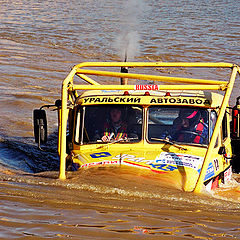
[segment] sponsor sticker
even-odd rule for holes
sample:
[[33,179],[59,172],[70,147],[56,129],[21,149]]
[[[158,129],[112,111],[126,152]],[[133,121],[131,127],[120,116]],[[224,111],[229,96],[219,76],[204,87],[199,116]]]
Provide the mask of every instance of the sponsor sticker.
[[174,105],[178,104],[185,105],[189,105],[210,106],[211,104],[209,100],[200,98],[190,98],[172,97],[160,97],[158,98],[153,98],[150,100],[150,104],[163,104]]
[[[209,179],[214,176],[214,167],[212,163],[213,162],[210,162],[207,170],[206,173],[204,181],[205,181]],[[199,173],[200,171],[202,169],[199,169]]]
[[230,182],[232,175],[232,167],[230,166],[224,173],[224,183]]
[[109,97],[103,96],[105,97],[88,97],[84,98],[84,104],[88,104],[103,103],[112,103],[116,104],[121,103],[119,104],[130,103],[139,103],[141,102],[141,98],[133,96],[127,96],[129,97],[121,96],[122,97],[118,96],[115,97],[111,96],[107,96]]
[[86,167],[90,167],[102,165],[108,165],[119,164],[119,161],[115,160],[116,161],[110,161],[112,160],[108,161],[96,162],[88,163],[81,165],[81,168]]
[[134,89],[137,90],[159,90],[158,85],[135,85]]
[[108,157],[112,155],[108,152],[100,152],[98,153],[94,153],[89,155],[93,158],[97,158]]
[[171,165],[165,164],[159,163],[161,164],[157,163],[160,161],[158,160],[157,159],[156,163],[154,163],[148,164],[153,168],[155,168],[159,170],[166,171],[173,171],[179,168],[176,167]]
[[[206,106],[210,106],[211,104],[210,100],[204,98],[194,97],[149,97],[145,99],[143,96],[137,96],[139,97],[133,96],[100,96],[98,97],[86,97],[83,99],[83,103],[87,105],[90,104],[99,104],[103,103],[103,104],[107,103],[116,104],[142,104],[144,103],[154,105],[189,105]],[[153,90],[151,91],[157,90],[158,85],[138,85],[141,86],[146,86],[147,90]],[[136,89],[136,91],[138,90],[140,89]]]
[[182,154],[166,152],[162,152],[156,159],[155,161],[159,164],[164,164],[181,166],[185,167],[194,168],[192,169],[198,170],[201,165],[203,161],[203,157],[195,156],[196,155]]
[[143,160],[146,158],[142,157],[137,157],[134,155],[124,154],[121,154],[117,155],[111,159],[124,160],[128,160],[138,162],[144,161]]

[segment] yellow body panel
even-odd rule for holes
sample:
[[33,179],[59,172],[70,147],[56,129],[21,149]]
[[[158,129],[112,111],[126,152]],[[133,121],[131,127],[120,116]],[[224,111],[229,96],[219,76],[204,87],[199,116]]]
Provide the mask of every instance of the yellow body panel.
[[[108,167],[130,166],[135,168],[138,172],[144,169],[152,171],[155,174],[161,174],[160,178],[171,180],[168,184],[172,185],[172,183],[176,184],[181,187],[184,191],[193,191],[199,176],[199,173],[202,166],[207,147],[188,146],[186,145],[182,146],[187,150],[182,150],[168,144],[149,144],[140,142],[138,143],[133,143],[129,144],[125,143],[118,143],[109,145],[107,144],[93,144],[80,146],[78,150],[73,150],[73,162],[79,164],[80,168],[101,167]],[[223,161],[218,158],[219,154],[214,154],[209,166],[207,176],[203,181],[206,181],[230,166],[230,162],[224,162],[226,164],[221,164]],[[218,167],[216,170],[216,158],[218,162]]]
[[[75,156],[73,160],[74,162],[79,164],[83,168],[95,167],[120,166],[127,165],[136,168],[139,172],[143,169],[152,171],[155,174],[159,174],[168,175],[167,179],[172,178],[172,182],[176,182],[186,191],[192,191],[196,183],[199,174],[198,170],[201,168],[206,150],[205,148],[197,149],[196,147],[195,152],[187,150],[187,151],[176,149],[176,147],[165,144],[150,144],[146,147],[143,142],[132,144],[116,144],[107,146],[107,144],[101,144],[102,147],[99,148],[99,145],[89,147],[82,146],[80,151],[73,151]],[[168,152],[162,150],[162,148],[168,147]],[[195,156],[194,160],[190,159]],[[166,179],[166,176],[162,177]]]

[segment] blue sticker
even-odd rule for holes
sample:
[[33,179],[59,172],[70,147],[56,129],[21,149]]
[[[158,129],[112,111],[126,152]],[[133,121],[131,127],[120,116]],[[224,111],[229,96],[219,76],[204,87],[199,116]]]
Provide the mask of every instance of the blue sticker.
[[153,166],[151,167],[155,168],[159,170],[166,171],[173,171],[179,168],[176,167],[171,165],[163,164],[156,164],[152,163],[148,165]]
[[108,157],[112,155],[108,152],[101,152],[99,153],[94,153],[89,155],[93,158],[97,158]]
[[[208,169],[207,169],[204,181],[208,180],[209,179],[214,176],[214,168],[212,162],[210,162],[208,166]],[[200,173],[201,168],[200,170],[199,168],[198,172]]]

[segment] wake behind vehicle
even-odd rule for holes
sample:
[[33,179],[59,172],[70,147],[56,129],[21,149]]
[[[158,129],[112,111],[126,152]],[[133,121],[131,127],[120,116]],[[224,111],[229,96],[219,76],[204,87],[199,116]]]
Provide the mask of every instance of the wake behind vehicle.
[[[75,66],[63,82],[62,89],[62,99],[56,101],[55,106],[58,110],[59,127],[58,144],[58,151],[60,158],[60,179],[66,179],[66,162],[70,163],[72,169],[96,167],[118,167],[125,166],[141,170],[150,171],[154,174],[160,174],[173,182],[177,182],[184,191],[200,192],[205,184],[207,191],[216,188],[219,184],[230,181],[232,172],[231,161],[233,157],[232,145],[234,145],[234,151],[238,154],[240,123],[239,124],[240,114],[239,97],[230,117],[229,99],[231,94],[236,76],[240,71],[239,66],[228,63],[172,63],[156,62],[152,63],[138,62],[87,62]],[[114,70],[119,67],[123,69],[132,68],[137,69],[160,68],[227,68],[231,70],[231,75],[228,81],[211,80],[192,78],[175,77],[111,71],[105,70],[110,68]],[[35,139],[39,146],[47,141],[47,122],[44,107],[51,107],[48,105],[34,111],[34,125]],[[139,82],[134,85],[119,85],[99,84],[101,77],[129,79],[134,79]],[[76,78],[83,80],[89,84],[75,84]],[[152,82],[165,82],[165,84],[142,84],[143,81]],[[88,76],[93,75],[98,78],[98,82]],[[225,95],[218,94],[221,90]]]

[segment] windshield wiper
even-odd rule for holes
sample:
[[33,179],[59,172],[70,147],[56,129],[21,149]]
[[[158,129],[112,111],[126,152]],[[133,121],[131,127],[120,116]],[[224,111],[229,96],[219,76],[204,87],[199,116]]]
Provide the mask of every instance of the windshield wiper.
[[168,138],[164,139],[156,138],[151,138],[151,140],[160,141],[166,143],[167,143],[176,147],[180,149],[181,150],[185,150],[186,152],[187,149],[182,147],[182,146],[178,144],[173,141],[169,140]]

